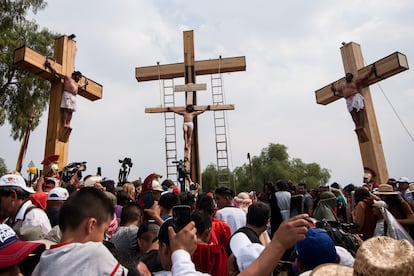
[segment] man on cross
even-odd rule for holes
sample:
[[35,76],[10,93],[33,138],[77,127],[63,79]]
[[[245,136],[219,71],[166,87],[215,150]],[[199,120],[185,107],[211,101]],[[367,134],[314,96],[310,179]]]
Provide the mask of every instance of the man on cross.
[[205,112],[205,111],[210,109],[210,105],[207,106],[206,109],[199,111],[194,111],[194,109],[193,105],[189,104],[188,106],[187,104],[185,111],[183,112],[176,111],[172,110],[169,106],[167,109],[168,111],[172,111],[175,113],[184,117],[183,129],[184,135],[185,149],[186,149],[190,148],[193,131],[194,125],[193,121],[195,117]]
[[364,105],[364,98],[360,92],[360,85],[368,79],[371,74],[375,72],[375,64],[369,72],[359,77],[354,79],[353,73],[348,72],[345,77],[345,81],[339,87],[335,87],[334,83],[331,84],[331,89],[334,93],[337,91],[341,92],[346,100],[347,107],[355,124],[356,129],[364,128],[364,117],[363,113]]
[[61,105],[60,105],[63,115],[62,121],[64,127],[70,128],[70,123],[72,116],[73,112],[76,111],[76,96],[78,93],[79,89],[85,89],[88,83],[86,80],[84,85],[77,84],[82,77],[82,73],[78,71],[74,71],[71,76],[72,77],[57,72],[55,68],[51,64],[47,59],[44,65],[51,70],[53,74],[59,78],[64,80],[64,89],[61,101]]

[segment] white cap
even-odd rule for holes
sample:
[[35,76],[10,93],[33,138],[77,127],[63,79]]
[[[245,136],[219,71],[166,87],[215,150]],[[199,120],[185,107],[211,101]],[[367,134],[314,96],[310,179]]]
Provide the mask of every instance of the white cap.
[[3,175],[0,179],[0,187],[11,187],[11,186],[15,187],[19,187],[29,193],[34,193],[34,191],[28,187],[27,188],[26,183],[22,176],[14,174],[5,174],[7,175]]
[[400,177],[397,182],[400,183],[409,183],[409,179],[406,177]]
[[230,240],[230,248],[233,254],[236,259],[239,271],[242,271],[250,265],[260,255],[264,248],[263,244],[257,243],[252,243],[246,234],[240,232],[233,235]]
[[48,193],[48,199],[46,200],[58,201],[56,200],[61,200],[66,201],[69,196],[68,190],[64,188],[60,187],[58,187],[51,189]]
[[102,177],[100,176],[92,176],[88,178],[83,182],[83,186],[86,187],[94,186],[97,183],[102,181]]

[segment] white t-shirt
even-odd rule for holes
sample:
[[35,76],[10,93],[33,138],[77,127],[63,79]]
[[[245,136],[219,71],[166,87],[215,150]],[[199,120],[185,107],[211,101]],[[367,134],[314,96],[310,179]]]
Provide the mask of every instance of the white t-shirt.
[[53,247],[53,249],[45,250],[42,254],[39,262],[32,274],[34,276],[46,276],[65,275],[69,276],[78,275],[127,275],[129,271],[120,264],[103,244],[99,242],[88,242],[86,243],[79,243],[59,244]]
[[230,226],[232,235],[235,232],[240,228],[246,225],[246,213],[245,213],[239,208],[230,206],[226,206],[218,210],[215,215],[216,218],[220,219],[225,222]]

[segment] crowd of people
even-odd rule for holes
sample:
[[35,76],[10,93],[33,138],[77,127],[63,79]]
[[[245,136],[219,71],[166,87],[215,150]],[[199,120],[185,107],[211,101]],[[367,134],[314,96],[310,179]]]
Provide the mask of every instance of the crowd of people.
[[[343,275],[355,273],[362,275],[414,275],[414,250],[412,238],[414,234],[414,185],[405,177],[378,185],[368,181],[360,187],[350,184],[342,188],[337,182],[308,191],[306,183],[295,183],[289,180],[264,183],[262,192],[243,192],[236,194],[229,187],[218,187],[212,192],[192,191],[180,191],[174,181],[167,179],[161,182],[160,175],[153,173],[145,178],[118,184],[99,175],[89,175],[82,178],[76,172],[66,182],[56,177],[39,177],[32,186],[17,172],[11,172],[0,177],[0,275],[224,275]],[[353,250],[344,243],[339,243],[330,231],[320,226],[318,222],[328,223],[332,227],[341,224],[353,225],[347,234],[356,242],[357,250]],[[395,229],[395,223],[406,236],[390,235],[390,229]],[[390,258],[394,252],[399,254],[399,258]],[[388,215],[394,218],[391,225]]]

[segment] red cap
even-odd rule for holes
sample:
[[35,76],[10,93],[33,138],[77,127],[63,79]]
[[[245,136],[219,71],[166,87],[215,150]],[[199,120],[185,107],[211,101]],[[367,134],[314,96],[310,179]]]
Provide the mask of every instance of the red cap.
[[35,252],[40,254],[45,248],[45,244],[41,243],[29,242],[25,241],[21,241],[17,238],[16,234],[12,228],[5,224],[0,224],[0,266],[1,268],[13,266],[21,262],[31,254]]

